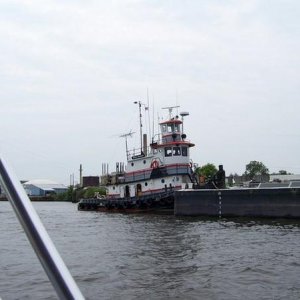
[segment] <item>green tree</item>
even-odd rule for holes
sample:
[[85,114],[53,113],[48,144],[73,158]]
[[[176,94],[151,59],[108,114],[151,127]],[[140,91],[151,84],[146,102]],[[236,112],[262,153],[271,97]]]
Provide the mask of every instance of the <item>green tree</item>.
[[251,162],[246,165],[246,170],[244,174],[244,175],[248,176],[252,179],[257,175],[267,175],[269,174],[269,170],[268,169],[262,162],[254,161],[249,161]]
[[212,177],[217,171],[217,169],[215,165],[211,163],[208,163],[202,166],[203,167],[199,167],[196,169],[196,173],[199,175],[207,177],[205,178]]
[[72,201],[73,189],[73,188],[71,185],[66,192],[60,193],[56,195],[53,195],[54,200],[59,201]]
[[279,170],[278,174],[281,175],[292,175],[292,173],[288,172],[285,170]]
[[83,196],[83,198],[91,198],[96,197],[94,196],[98,193],[100,195],[105,195],[106,193],[106,192],[105,188],[99,187],[86,187],[88,188],[84,189]]

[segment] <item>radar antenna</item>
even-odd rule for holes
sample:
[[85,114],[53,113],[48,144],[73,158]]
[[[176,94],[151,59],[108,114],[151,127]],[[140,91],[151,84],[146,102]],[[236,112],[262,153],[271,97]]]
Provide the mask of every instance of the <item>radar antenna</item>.
[[181,112],[180,115],[182,118],[182,133],[184,133],[184,126],[183,128],[184,124],[184,118],[185,116],[189,116],[189,112]]
[[132,132],[132,130],[129,131],[131,132],[123,134],[118,137],[125,138],[126,150],[126,155],[128,152],[128,146],[127,139],[128,137],[132,137],[132,135],[136,132]]
[[161,109],[168,109],[169,111],[169,117],[171,120],[172,116],[172,112],[174,108],[178,108],[181,106],[175,105],[177,106],[164,107]]

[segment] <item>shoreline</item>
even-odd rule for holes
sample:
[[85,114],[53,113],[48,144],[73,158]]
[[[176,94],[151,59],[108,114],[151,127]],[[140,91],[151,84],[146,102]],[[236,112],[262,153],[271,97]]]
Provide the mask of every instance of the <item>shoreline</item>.
[[[70,200],[56,200],[50,197],[29,197],[30,201],[33,202],[73,202]],[[0,198],[0,202],[8,202],[9,200],[5,197],[1,196]]]

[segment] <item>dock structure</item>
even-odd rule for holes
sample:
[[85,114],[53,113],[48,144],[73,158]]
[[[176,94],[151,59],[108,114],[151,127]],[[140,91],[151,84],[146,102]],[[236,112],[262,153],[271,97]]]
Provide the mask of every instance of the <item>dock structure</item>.
[[295,187],[251,188],[229,189],[215,189],[181,190],[175,192],[174,209],[175,216],[204,216],[227,217],[271,217],[294,218],[300,218],[300,187]]

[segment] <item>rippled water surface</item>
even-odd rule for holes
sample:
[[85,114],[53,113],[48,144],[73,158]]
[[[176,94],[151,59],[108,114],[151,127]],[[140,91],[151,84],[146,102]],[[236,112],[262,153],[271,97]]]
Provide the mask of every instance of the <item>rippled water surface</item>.
[[[56,246],[79,286],[86,299],[300,299],[300,221],[234,219],[230,220],[191,218],[177,218],[173,216],[155,215],[108,214],[102,213],[77,211],[75,203],[33,203]],[[0,202],[0,299],[56,299],[56,295],[31,247],[8,202]]]

